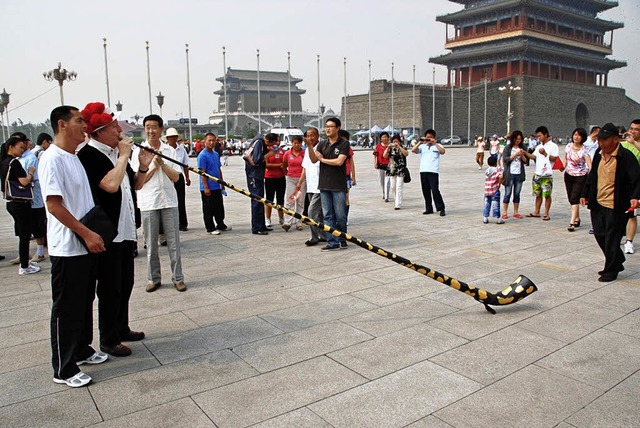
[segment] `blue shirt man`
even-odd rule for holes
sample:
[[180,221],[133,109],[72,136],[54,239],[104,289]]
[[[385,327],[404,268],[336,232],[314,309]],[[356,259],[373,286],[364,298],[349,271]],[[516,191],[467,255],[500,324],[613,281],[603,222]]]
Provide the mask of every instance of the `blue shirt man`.
[[[204,222],[207,232],[212,235],[218,235],[223,231],[230,231],[231,227],[227,226],[224,222],[225,215],[222,191],[225,190],[223,186],[211,179],[205,176],[201,176],[200,185],[203,215]],[[205,137],[205,149],[201,151],[197,158],[197,165],[200,170],[218,179],[223,179],[219,154],[214,149],[216,140],[216,136],[212,133],[207,133]]]
[[441,194],[439,190],[439,168],[440,156],[445,154],[445,148],[436,141],[436,134],[435,130],[430,129],[425,132],[425,136],[420,138],[419,144],[413,147],[412,152],[421,154],[420,167],[420,174],[422,191],[425,202],[425,215],[434,213],[432,199],[435,203],[436,210],[440,212],[440,216],[445,216],[445,205]]

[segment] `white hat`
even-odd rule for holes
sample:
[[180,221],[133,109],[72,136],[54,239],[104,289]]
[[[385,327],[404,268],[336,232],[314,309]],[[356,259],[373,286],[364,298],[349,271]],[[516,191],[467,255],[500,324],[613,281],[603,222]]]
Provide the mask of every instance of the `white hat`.
[[179,138],[179,134],[176,129],[172,127],[173,128],[168,128],[166,132],[166,137],[178,136]]

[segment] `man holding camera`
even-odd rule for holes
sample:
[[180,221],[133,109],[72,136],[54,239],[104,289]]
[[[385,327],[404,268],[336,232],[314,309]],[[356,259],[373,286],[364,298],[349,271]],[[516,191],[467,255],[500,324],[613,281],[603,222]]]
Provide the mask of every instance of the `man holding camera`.
[[413,147],[412,152],[421,154],[420,167],[420,174],[422,190],[425,201],[425,215],[434,213],[432,201],[435,202],[436,211],[440,211],[440,216],[445,216],[445,205],[439,189],[439,168],[440,156],[445,154],[445,148],[436,141],[436,130],[430,129],[425,132],[425,136],[420,138],[419,144]]

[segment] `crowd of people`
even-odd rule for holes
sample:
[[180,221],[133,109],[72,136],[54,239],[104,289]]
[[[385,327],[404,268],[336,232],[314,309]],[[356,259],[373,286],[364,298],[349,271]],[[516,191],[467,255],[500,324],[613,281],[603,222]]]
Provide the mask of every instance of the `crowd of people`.
[[[135,146],[132,139],[122,135],[117,115],[101,102],[89,103],[82,109],[63,105],[53,110],[50,117],[55,138],[42,133],[33,147],[27,135],[15,132],[2,146],[0,171],[7,210],[14,220],[19,256],[11,262],[19,265],[18,275],[37,274],[47,245],[51,264],[51,284],[52,294],[51,339],[54,382],[78,388],[92,381],[78,366],[85,364],[101,364],[111,356],[125,357],[133,353],[127,342],[145,339],[145,333],[129,329],[129,301],[134,284],[134,261],[138,247],[138,229],[142,227],[142,242],[147,251],[147,292],[153,292],[163,285],[159,246],[167,246],[173,287],[181,293],[187,289],[182,268],[180,234],[189,230],[184,194],[191,181],[188,155],[175,128],[164,129],[163,118],[152,114],[142,120],[147,141]],[[509,219],[509,203],[513,203],[513,219],[528,217],[550,221],[554,170],[562,170],[572,218],[566,230],[573,232],[581,225],[580,206],[589,206],[594,237],[606,257],[599,281],[613,281],[624,268],[625,253],[633,253],[640,193],[640,119],[632,121],[628,132],[609,123],[590,132],[578,127],[563,151],[552,140],[548,129],[541,125],[529,139],[516,129],[501,145],[496,135],[486,144],[483,138],[477,138],[476,164],[483,169],[485,150],[489,151],[484,179],[484,224],[493,216],[499,225]],[[338,117],[326,119],[323,141],[317,128],[308,128],[302,137],[293,136],[291,148],[285,151],[274,133],[257,136],[243,152],[248,192],[286,207],[286,213],[278,210],[277,224],[286,232],[305,229],[295,212],[346,233],[348,226],[350,189],[357,184],[353,149]],[[447,150],[438,142],[435,129],[428,129],[408,151],[401,137],[382,132],[372,153],[383,202],[394,202],[394,210],[402,209],[404,185],[412,180],[407,160],[410,152],[419,157],[419,174],[426,215],[437,213],[446,217],[445,203],[439,187],[440,160]],[[223,148],[215,134],[207,133],[197,158],[203,222],[208,234],[219,235],[233,230],[225,221],[223,174]],[[251,199],[251,233],[266,236],[274,228],[273,210],[261,200]],[[327,232],[313,226],[306,247],[323,243],[322,252],[338,251],[349,247],[344,235]],[[534,168],[530,187],[535,197],[533,209],[525,217],[520,212],[520,198],[528,166]],[[93,349],[93,302],[98,295],[100,351]],[[34,257],[29,253],[30,238],[36,238],[37,247]],[[104,231],[105,221],[113,230],[112,236]],[[623,253],[619,240],[626,234]]]

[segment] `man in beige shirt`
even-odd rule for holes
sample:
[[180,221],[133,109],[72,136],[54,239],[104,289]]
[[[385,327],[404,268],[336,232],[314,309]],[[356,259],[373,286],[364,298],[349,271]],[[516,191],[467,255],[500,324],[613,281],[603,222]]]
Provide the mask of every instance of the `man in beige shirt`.
[[603,126],[598,134],[600,148],[595,154],[590,172],[580,201],[582,205],[587,205],[591,212],[591,219],[595,238],[605,257],[604,269],[598,272],[600,282],[609,282],[617,279],[618,273],[624,270],[623,264],[626,259],[620,245],[620,241],[625,232],[626,225],[629,214],[639,206],[638,199],[640,195],[640,167],[634,155],[628,150],[621,146],[617,127],[610,122]]

